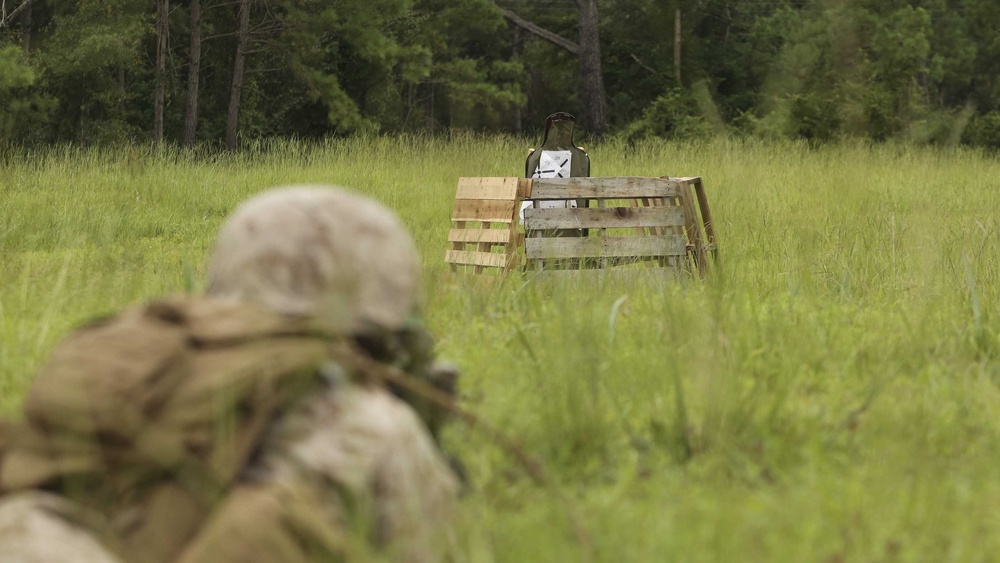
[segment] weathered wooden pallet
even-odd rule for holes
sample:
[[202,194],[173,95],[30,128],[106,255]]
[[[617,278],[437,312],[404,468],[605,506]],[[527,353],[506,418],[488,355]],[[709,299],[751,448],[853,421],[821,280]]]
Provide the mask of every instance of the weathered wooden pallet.
[[[629,267],[656,267],[707,273],[717,255],[717,241],[701,177],[671,178],[622,177],[602,178],[529,179],[512,178],[460,178],[457,190],[446,260],[452,267],[471,266],[477,274],[488,268],[504,271],[523,264],[524,268],[549,272],[586,269],[605,269]],[[587,200],[590,205],[578,208],[529,208],[524,211],[524,234],[518,230],[518,214],[522,200],[532,201]],[[571,236],[582,232],[589,236]]]
[[[604,269],[654,261],[656,265],[676,264],[686,253],[686,241],[674,228],[682,226],[685,220],[683,208],[661,206],[640,208],[637,202],[650,199],[672,201],[678,194],[677,187],[668,181],[655,178],[576,178],[536,181],[529,195],[535,201],[572,199],[588,201],[587,208],[554,209],[534,208],[526,210],[525,217],[527,267],[539,271],[595,269]],[[626,234],[608,229],[626,229],[635,233]],[[573,236],[586,231],[587,237]]]
[[483,273],[488,267],[493,271],[506,271],[520,263],[520,255],[516,250],[523,245],[523,235],[518,231],[517,226],[520,203],[525,198],[530,185],[530,180],[516,177],[484,177],[480,178],[460,178],[457,187],[448,240],[450,247],[446,252],[445,261],[450,264],[453,271],[470,268],[476,273]]

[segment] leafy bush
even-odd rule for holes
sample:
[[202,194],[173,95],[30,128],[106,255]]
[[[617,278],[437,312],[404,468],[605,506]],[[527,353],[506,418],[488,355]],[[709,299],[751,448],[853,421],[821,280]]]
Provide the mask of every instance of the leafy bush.
[[992,111],[984,115],[977,116],[971,120],[963,138],[964,141],[971,144],[984,146],[996,149],[1000,147],[1000,111]]
[[684,139],[705,138],[712,134],[711,126],[702,114],[696,101],[689,91],[679,88],[674,88],[657,97],[646,109],[641,118],[630,123],[622,133],[628,138],[660,137],[670,139]]
[[40,95],[32,89],[37,81],[37,73],[27,61],[21,49],[15,46],[0,48],[0,106],[8,108],[0,117],[0,140],[24,142],[38,123],[44,121],[47,111],[54,107],[55,101],[48,97]]

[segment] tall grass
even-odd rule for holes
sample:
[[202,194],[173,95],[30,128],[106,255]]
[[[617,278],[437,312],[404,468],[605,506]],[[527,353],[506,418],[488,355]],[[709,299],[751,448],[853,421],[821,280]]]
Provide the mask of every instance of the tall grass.
[[412,230],[425,259],[425,313],[440,341],[441,353],[462,366],[465,404],[518,439],[552,474],[562,494],[534,486],[521,466],[474,429],[452,426],[446,439],[464,459],[473,481],[456,536],[461,561],[991,561],[1000,548],[1000,387],[998,203],[1000,162],[980,152],[847,143],[815,149],[804,144],[725,141],[692,144],[608,142],[591,148],[594,175],[700,175],[705,179],[721,242],[721,260],[714,278],[657,284],[608,279],[597,283],[536,283],[519,278],[463,277],[450,273],[442,261],[455,182],[459,176],[518,176],[530,141],[459,134],[451,139],[371,137],[318,144],[270,143],[237,155],[211,156],[133,147],[102,151],[55,150],[8,157],[0,170],[0,403],[13,413],[29,379],[56,340],[82,320],[158,294],[201,289],[206,255],[218,225],[240,200],[270,186],[302,182],[335,183],[372,196],[397,210]]

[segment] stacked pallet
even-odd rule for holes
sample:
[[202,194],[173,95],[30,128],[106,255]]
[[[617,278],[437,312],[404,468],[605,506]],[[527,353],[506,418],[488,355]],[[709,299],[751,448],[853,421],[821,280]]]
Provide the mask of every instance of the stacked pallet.
[[[471,266],[477,274],[488,268],[505,271],[522,264],[527,269],[549,272],[588,269],[607,269],[639,265],[706,274],[717,251],[714,229],[702,180],[698,177],[674,178],[616,177],[610,178],[524,179],[520,178],[461,178],[457,190],[446,260],[452,267]],[[540,207],[536,202],[587,200],[586,207]],[[518,228],[518,212],[524,199],[537,204],[524,211],[524,233]]]
[[521,262],[517,250],[523,244],[523,236],[518,230],[518,218],[521,202],[527,195],[531,180],[513,177],[486,177],[482,178],[459,178],[448,239],[450,247],[446,252],[445,259],[453,271],[472,268],[475,273],[482,273],[487,267],[494,271],[507,271]]

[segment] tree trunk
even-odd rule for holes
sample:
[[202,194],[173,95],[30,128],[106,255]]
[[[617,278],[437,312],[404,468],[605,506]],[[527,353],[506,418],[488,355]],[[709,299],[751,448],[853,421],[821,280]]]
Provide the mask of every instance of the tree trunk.
[[157,7],[156,35],[157,39],[154,106],[154,139],[157,144],[163,143],[164,102],[165,92],[165,64],[167,47],[169,0],[157,0]]
[[432,76],[431,74],[429,88],[429,95],[427,100],[426,123],[425,128],[431,133],[433,133],[435,128],[435,119],[434,115],[435,111],[435,103],[434,99],[435,87],[433,74]]
[[231,151],[237,147],[238,118],[244,78],[244,69],[249,31],[250,0],[239,0],[238,25],[237,46],[234,64],[228,112],[226,135],[226,145]]
[[579,8],[579,34],[580,86],[585,108],[585,120],[590,134],[600,137],[606,131],[605,102],[605,92],[603,82],[598,24],[597,0],[576,0]]
[[22,14],[22,36],[23,50],[27,53],[30,49],[31,38],[32,30],[32,7],[29,3]]
[[[516,104],[514,110],[514,134],[520,136],[523,132],[523,111],[522,104]],[[514,56],[519,59],[522,52],[523,42],[522,32],[520,27],[515,26],[514,29],[513,48]]]
[[8,13],[6,10],[6,0],[2,2],[3,9],[0,12],[0,28],[8,27],[10,22],[20,15],[21,13],[30,9],[35,0],[24,0],[16,7]]
[[681,49],[682,45],[681,24],[681,9],[678,7],[675,12],[674,51],[674,75],[677,86],[681,86]]
[[503,16],[517,26],[578,56],[580,64],[580,89],[583,100],[585,113],[584,118],[589,133],[599,137],[606,131],[605,98],[601,63],[598,21],[597,0],[576,0],[578,8],[579,44],[575,43],[522,18],[508,9],[502,9]]
[[117,69],[118,73],[117,77],[118,81],[119,92],[117,108],[120,115],[124,115],[125,99],[126,101],[127,95],[125,76],[125,69],[124,64],[120,64]]
[[200,0],[191,0],[190,11],[191,33],[187,87],[187,95],[182,146],[191,148],[195,142],[197,126],[201,48],[201,17]]

